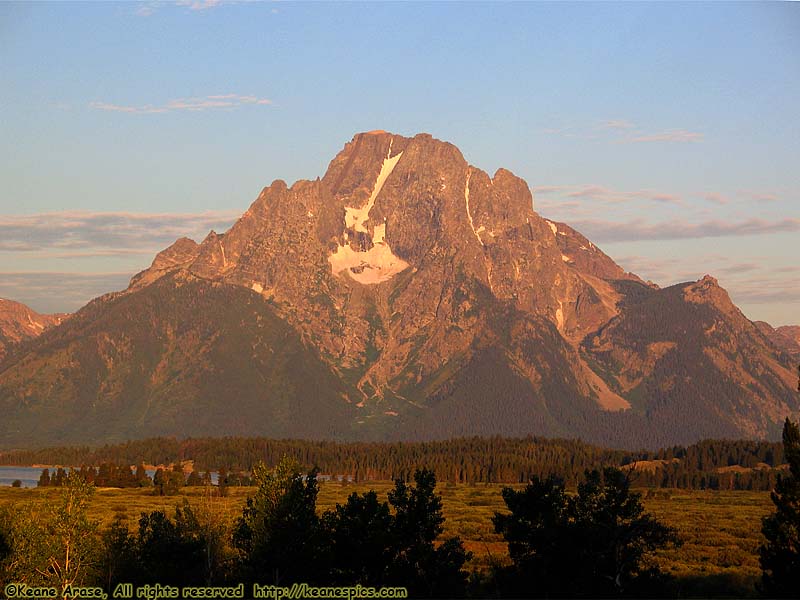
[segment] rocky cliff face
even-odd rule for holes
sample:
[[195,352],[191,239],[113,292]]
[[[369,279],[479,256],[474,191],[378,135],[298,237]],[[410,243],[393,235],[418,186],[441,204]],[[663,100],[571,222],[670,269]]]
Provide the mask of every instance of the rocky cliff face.
[[50,315],[37,313],[23,304],[6,299],[0,298],[0,360],[2,360],[11,345],[27,340],[35,338],[48,328],[58,324],[68,316],[64,314],[56,314]]
[[[194,254],[190,262],[170,248],[159,256],[150,269],[136,278],[136,284],[180,268],[200,277],[247,287],[278,305],[281,314],[343,374],[357,378],[364,402],[381,398],[439,371],[444,359],[463,357],[486,325],[481,318],[482,295],[494,302],[508,303],[527,315],[548,321],[568,338],[580,338],[589,323],[597,324],[613,314],[618,296],[596,275],[626,275],[592,245],[604,267],[583,276],[578,266],[594,262],[576,254],[574,266],[565,261],[558,242],[578,236],[572,229],[569,237],[556,235],[551,225],[534,212],[531,194],[525,182],[501,168],[493,177],[468,164],[456,147],[421,134],[411,139],[376,131],[358,135],[334,158],[322,180],[297,182],[291,189],[279,180],[264,190],[240,220],[223,237],[212,233],[197,248],[183,247]],[[579,367],[575,376],[585,379]]]
[[[134,277],[128,290],[96,301],[80,322],[115,321],[120,307],[156,293],[168,307],[189,288],[206,299],[229,287],[263,305],[277,321],[286,325],[316,358],[312,369],[321,380],[334,377],[336,393],[324,396],[325,414],[336,414],[334,430],[342,437],[435,437],[481,433],[578,435],[619,444],[639,443],[639,435],[665,418],[681,437],[675,397],[702,398],[702,415],[689,435],[735,431],[749,435],[769,435],[776,422],[799,407],[786,382],[789,366],[731,303],[722,288],[707,281],[662,291],[620,268],[588,240],[565,224],[548,221],[536,213],[526,182],[501,168],[492,176],[468,164],[457,148],[423,133],[410,139],[380,131],[356,135],[335,158],[322,178],[288,185],[279,180],[266,187],[240,219],[224,234],[211,233],[199,244],[183,238],[158,255],[150,268]],[[148,362],[122,387],[144,389],[150,406],[160,406],[170,385],[183,386],[186,406],[219,384],[216,362],[191,344],[191,336],[180,345],[187,361],[160,373],[167,387],[142,387],[137,380],[155,377]],[[29,356],[6,366],[0,377],[0,402],[23,414],[34,397],[30,362],[53,356],[57,346],[86,337],[76,323],[31,347]],[[118,345],[135,334],[120,324],[68,359],[77,374],[98,369],[104,338]],[[264,386],[296,386],[286,369],[263,381]],[[250,389],[240,400],[251,409],[272,401]],[[149,335],[160,340],[169,326],[154,312]],[[703,368],[681,376],[672,367],[703,357]],[[717,381],[723,371],[730,384],[710,391],[696,381]],[[89,394],[102,394],[112,402],[121,394],[91,385]],[[252,361],[256,350],[233,350],[238,361]],[[296,429],[297,435],[321,434],[313,429]],[[268,345],[270,352],[281,354],[280,345]],[[210,320],[205,335],[217,335]],[[304,404],[310,399],[297,395],[294,402]],[[73,400],[79,392],[62,392]],[[730,400],[718,402],[718,391]]]

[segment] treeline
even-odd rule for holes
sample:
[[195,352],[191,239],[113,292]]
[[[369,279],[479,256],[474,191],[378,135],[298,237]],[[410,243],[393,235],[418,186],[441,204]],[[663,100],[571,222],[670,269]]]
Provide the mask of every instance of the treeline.
[[[97,468],[85,465],[77,469],[66,470],[62,467],[55,468],[51,474],[49,467],[43,469],[37,483],[37,487],[60,487],[68,484],[71,473],[86,483],[98,487],[133,488],[153,487],[153,495],[177,495],[182,487],[211,486],[213,478],[210,471],[201,472],[196,470],[185,473],[181,464],[176,463],[165,469],[160,467],[155,470],[153,476],[149,476],[144,465],[140,463],[136,468],[110,463],[101,463]],[[218,493],[225,494],[228,486],[252,486],[252,480],[247,474],[239,472],[229,472],[224,468],[219,471],[217,481]]]
[[263,438],[155,438],[99,447],[70,447],[0,453],[0,464],[19,465],[42,464],[80,465],[118,464],[171,464],[192,460],[198,471],[221,470],[250,472],[257,462],[276,464],[282,456],[288,456],[305,465],[316,465],[323,474],[359,481],[407,479],[421,466],[435,471],[440,480],[458,483],[524,483],[535,477],[557,476],[573,487],[585,471],[609,466],[624,467],[636,463],[634,485],[658,487],[767,490],[773,487],[784,459],[781,443],[726,440],[708,440],[686,447],[677,446],[657,451],[634,452],[596,447],[577,440],[528,438],[475,437],[429,442],[365,442],[345,443],[329,441],[275,440]]
[[[80,469],[73,469],[77,476],[87,483],[100,487],[135,488],[152,486],[152,479],[148,476],[144,465],[140,464],[135,470],[132,467],[103,462],[97,468],[83,465]],[[65,485],[68,480],[68,472],[62,467],[57,467],[51,474],[50,469],[44,467],[37,483],[38,487],[47,487],[52,486],[57,487]]]
[[[11,597],[29,597],[27,587],[51,586],[63,597],[75,597],[73,586],[97,586],[91,597],[101,597],[101,590],[115,597],[133,597],[132,591],[117,586],[246,586],[248,597],[253,585],[362,586],[368,588],[403,587],[411,598],[444,598],[677,597],[687,590],[669,573],[662,572],[654,560],[657,551],[681,541],[678,532],[644,511],[640,494],[631,491],[631,472],[613,467],[586,471],[573,492],[558,477],[533,478],[524,489],[503,488],[504,511],[492,516],[493,529],[507,543],[510,563],[494,563],[488,573],[470,575],[465,567],[471,556],[458,537],[443,538],[445,518],[433,471],[417,469],[411,481],[397,479],[385,502],[373,491],[351,494],[345,503],[321,514],[317,511],[318,481],[316,468],[304,473],[297,462],[283,457],[272,470],[261,462],[252,469],[256,488],[232,524],[214,497],[212,486],[200,505],[178,504],[172,517],[162,509],[142,514],[134,528],[121,516],[103,531],[87,512],[95,488],[75,471],[69,472],[58,497],[48,504],[15,503],[0,510],[0,587]],[[783,437],[788,466],[771,495],[776,510],[763,520],[764,543],[758,548],[763,575],[760,591],[770,598],[800,598],[800,427],[786,419]],[[362,597],[406,597],[370,590]]]

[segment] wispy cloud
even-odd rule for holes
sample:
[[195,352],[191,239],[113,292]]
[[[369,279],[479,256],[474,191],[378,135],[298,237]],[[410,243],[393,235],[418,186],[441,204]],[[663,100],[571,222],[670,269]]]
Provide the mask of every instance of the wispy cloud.
[[171,7],[176,7],[193,12],[202,12],[219,7],[225,4],[234,4],[245,0],[148,0],[150,1],[137,2],[134,14],[141,17],[148,17],[152,15],[162,8]]
[[165,247],[180,237],[202,238],[210,229],[226,231],[239,215],[238,210],[195,213],[142,213],[74,211],[43,213],[28,215],[0,215],[0,252],[19,252],[38,253],[36,257],[63,258],[81,258],[95,256],[117,256],[129,254],[151,254]]
[[758,314],[747,315],[751,318],[778,319],[774,324],[797,322],[791,307],[800,303],[800,277],[795,276],[800,270],[798,266],[773,266],[769,256],[756,257],[751,261],[743,261],[716,254],[708,254],[701,256],[676,258],[660,256],[619,256],[614,258],[622,267],[663,286],[697,280],[708,272],[719,279],[720,283],[730,294],[733,301],[738,305],[771,305],[752,310]]
[[533,193],[540,195],[544,195],[555,194],[566,192],[574,188],[574,186],[566,185],[544,185],[542,186],[536,186],[532,188]]
[[84,273],[78,272],[21,272],[0,272],[0,297],[22,302],[41,313],[73,312],[86,304],[92,299],[109,292],[121,290],[126,288],[133,273],[125,272]]
[[131,105],[124,105],[98,101],[92,102],[88,105],[93,109],[104,111],[134,114],[153,114],[180,111],[187,111],[198,112],[210,110],[229,110],[247,106],[261,106],[273,104],[271,100],[253,95],[229,94],[220,94],[201,97],[195,97],[172,99],[163,104]]
[[634,129],[635,125],[629,121],[622,119],[613,119],[604,121],[600,126],[601,129],[608,129],[625,130]]
[[219,7],[223,4],[222,0],[177,0],[176,4],[180,6],[185,6],[194,11],[203,11]]
[[157,10],[159,2],[136,2],[136,8],[134,14],[141,17],[148,17],[152,15]]
[[729,199],[721,194],[713,192],[709,192],[704,195],[705,200],[712,203],[719,205],[725,205],[729,203]]
[[692,143],[701,142],[706,138],[704,133],[681,128],[655,132],[641,127],[626,119],[607,119],[594,126],[573,126],[552,127],[542,130],[543,134],[547,135],[588,140],[597,139],[617,144],[648,143]]
[[649,189],[644,189],[629,191],[616,190],[603,185],[595,184],[585,184],[581,185],[555,185],[535,187],[533,193],[546,195],[559,194],[568,199],[590,200],[610,204],[618,204],[637,201],[651,201],[661,203],[684,205],[682,198],[675,194]]
[[773,190],[738,190],[737,195],[745,200],[754,201],[761,203],[775,202],[781,199],[779,194]]
[[643,219],[637,219],[621,222],[593,219],[572,222],[571,225],[589,238],[596,242],[611,242],[653,240],[673,240],[738,236],[800,231],[800,218],[788,218],[773,220],[752,218],[738,221],[711,220],[695,223],[679,219],[655,223],[649,222]]
[[690,131],[681,129],[656,133],[636,135],[619,141],[625,143],[650,143],[659,142],[682,143],[690,143],[703,141],[705,137],[703,133]]

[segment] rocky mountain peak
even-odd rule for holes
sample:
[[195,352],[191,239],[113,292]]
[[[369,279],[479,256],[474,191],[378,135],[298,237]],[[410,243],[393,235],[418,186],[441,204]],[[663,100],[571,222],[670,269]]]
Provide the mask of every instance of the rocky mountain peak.
[[726,313],[737,313],[741,315],[740,311],[733,303],[727,291],[719,285],[718,280],[707,274],[695,282],[686,284],[684,288],[684,296],[687,301],[695,303],[709,303]]
[[361,382],[379,393],[406,369],[411,356],[423,361],[422,373],[436,369],[438,355],[465,351],[478,331],[454,337],[433,335],[427,352],[413,354],[405,340],[456,322],[463,329],[463,314],[479,303],[479,288],[495,300],[550,322],[571,343],[577,343],[588,331],[615,315],[621,296],[608,281],[633,278],[573,229],[546,221],[534,211],[532,194],[526,182],[506,169],[498,169],[492,176],[467,162],[456,146],[422,133],[409,138],[383,131],[356,134],[332,160],[325,175],[317,181],[298,181],[290,187],[279,179],[264,189],[240,219],[222,236],[212,231],[199,246],[178,242],[157,257],[150,269],[133,280],[138,285],[151,282],[172,271],[181,269],[200,277],[246,287],[276,302],[284,316],[309,338],[316,338],[324,354],[337,366],[365,370]]

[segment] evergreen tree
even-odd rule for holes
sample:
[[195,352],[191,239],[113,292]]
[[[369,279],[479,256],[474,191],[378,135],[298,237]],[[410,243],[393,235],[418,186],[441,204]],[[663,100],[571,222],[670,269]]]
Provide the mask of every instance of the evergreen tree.
[[223,467],[220,467],[218,474],[218,492],[221,497],[226,497],[228,494],[228,487],[229,483],[227,470]]
[[575,496],[568,496],[561,482],[553,478],[542,481],[536,478],[522,491],[504,488],[503,497],[511,514],[497,513],[494,518],[495,530],[507,540],[514,567],[510,572],[501,572],[498,580],[513,595],[552,596],[614,596],[630,593],[637,595],[653,595],[657,588],[644,585],[660,575],[655,567],[647,568],[646,559],[653,551],[670,543],[678,542],[675,532],[644,512],[639,494],[631,493],[627,475],[616,468],[607,468],[602,471],[588,471]]
[[165,495],[165,491],[166,477],[163,469],[159,467],[156,470],[154,474],[153,481],[154,488],[153,491],[153,495],[160,496]]
[[184,501],[183,507],[177,506],[173,521],[162,511],[154,511],[148,514],[143,513],[139,521],[138,539],[136,544],[141,569],[139,574],[140,580],[145,583],[179,586],[190,585],[203,585],[206,580],[204,572],[205,564],[204,555],[205,541],[202,536],[198,522],[188,502]]
[[51,485],[56,486],[62,486],[67,476],[66,471],[62,467],[58,467],[55,474],[51,479]]
[[107,530],[102,533],[102,543],[103,547],[100,570],[101,582],[107,593],[111,594],[118,583],[139,583],[139,574],[141,569],[135,537],[131,535],[123,517],[117,515]]
[[[618,469],[609,467],[601,472],[597,470],[587,473],[585,482],[579,484],[577,496],[571,499],[577,543],[585,559],[578,564],[592,593],[606,596],[617,595],[630,590],[630,586],[639,575],[645,574],[648,578],[659,575],[654,564],[648,569],[644,559],[655,550],[668,544],[678,542],[676,533],[645,512],[639,494],[630,492],[630,482],[627,474]],[[643,581],[636,581],[636,596],[642,591]]]
[[50,477],[49,469],[43,469],[37,484],[40,487],[45,487],[49,486],[51,482]]
[[775,512],[763,519],[762,531],[767,541],[760,549],[760,560],[763,571],[763,586],[768,596],[800,598],[800,427],[787,418],[784,424],[783,433],[784,456],[789,465],[789,475],[780,475],[771,496],[776,508]]
[[508,552],[516,568],[510,572],[496,573],[500,585],[506,593],[516,596],[531,595],[544,597],[556,595],[561,591],[569,595],[570,572],[575,566],[573,561],[575,551],[569,501],[563,483],[552,476],[544,480],[534,477],[525,489],[519,491],[509,488],[503,488],[502,495],[510,514],[496,513],[493,519],[496,532],[502,534],[508,545]]
[[433,472],[424,469],[416,471],[414,476],[415,486],[410,488],[403,480],[396,480],[394,490],[389,493],[389,502],[395,511],[391,531],[394,556],[389,568],[389,580],[396,585],[406,586],[414,596],[442,597],[459,597],[463,595],[466,583],[466,574],[463,570],[464,563],[472,556],[464,550],[462,542],[456,537],[445,540],[438,548],[434,543],[443,531],[442,497],[435,493],[436,480]]
[[171,469],[166,471],[159,467],[154,474],[153,483],[154,487],[153,491],[153,495],[160,496],[170,496],[178,494],[185,482],[182,470]]
[[151,480],[147,474],[145,467],[142,463],[139,463],[136,468],[135,477],[137,483],[139,487],[147,487],[151,484]]
[[355,493],[351,494],[344,505],[337,504],[335,509],[324,514],[323,521],[330,557],[330,583],[341,585],[350,585],[361,584],[366,586],[377,587],[386,584],[389,567],[394,559],[393,528],[393,520],[388,503],[379,501],[375,491],[370,491],[362,495]]
[[316,513],[316,502],[318,487],[315,469],[302,476],[297,462],[284,457],[273,470],[269,470],[262,462],[255,466],[253,473],[258,489],[254,497],[248,498],[242,514],[237,520],[233,533],[233,544],[239,553],[241,576],[244,580],[283,585],[299,582],[312,583],[319,580],[322,567],[320,559],[323,552],[321,545],[319,519]]

